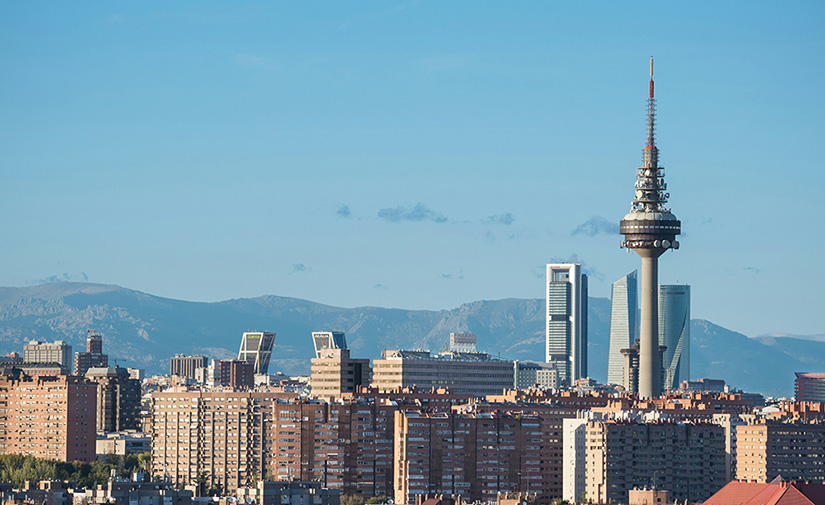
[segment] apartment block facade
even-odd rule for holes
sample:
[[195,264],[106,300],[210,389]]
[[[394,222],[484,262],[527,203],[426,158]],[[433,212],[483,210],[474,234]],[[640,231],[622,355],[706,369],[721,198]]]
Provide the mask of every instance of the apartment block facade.
[[311,375],[310,382],[311,394],[314,398],[333,399],[340,397],[344,393],[354,393],[358,387],[365,387],[369,385],[371,372],[369,359],[363,359],[351,358],[349,349],[333,348],[323,348],[318,353],[318,357],[311,359]]
[[781,475],[784,480],[821,482],[825,482],[825,424],[817,423],[767,421],[753,424],[736,426],[736,479],[760,482],[769,482]]
[[[395,414],[394,483],[394,498],[396,503],[412,503],[426,495],[460,495],[463,502],[495,501],[499,492],[535,493],[538,504],[550,503],[554,497],[561,497],[561,430],[558,421],[533,414],[510,414],[487,412],[464,414],[445,412],[400,411]],[[557,451],[548,450],[557,446]]]
[[668,422],[648,423],[609,420],[588,422],[585,431],[586,498],[593,504],[628,503],[628,492],[634,488],[645,488],[668,489],[671,498],[680,501],[701,502],[712,495],[728,482],[725,478],[725,436],[723,426],[709,423],[678,423]]
[[96,384],[76,376],[59,375],[31,377],[21,376],[15,378],[0,376],[0,454],[20,454],[63,461],[91,461],[95,459],[96,429]]
[[106,367],[104,368],[90,368],[86,374],[86,378],[97,384],[96,398],[97,412],[96,421],[97,431],[114,432],[126,430],[140,430],[141,387],[140,381],[131,378],[127,369],[122,367]]

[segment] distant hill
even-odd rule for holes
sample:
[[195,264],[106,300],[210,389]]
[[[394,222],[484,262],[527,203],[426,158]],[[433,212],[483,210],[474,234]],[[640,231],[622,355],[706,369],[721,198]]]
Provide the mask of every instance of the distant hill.
[[[175,354],[203,353],[218,358],[236,356],[242,332],[253,330],[275,331],[277,335],[271,370],[294,374],[308,374],[312,349],[310,332],[324,329],[344,330],[355,356],[376,358],[384,348],[421,348],[439,351],[446,347],[450,332],[467,331],[477,334],[480,350],[519,360],[544,360],[544,300],[535,299],[512,299],[470,302],[450,310],[431,311],[394,309],[375,307],[339,308],[293,298],[268,296],[211,303],[189,302],[158,297],[112,285],[64,282],[21,288],[0,288],[0,352],[22,351],[22,345],[32,339],[68,341],[77,352],[85,347],[86,328],[94,328],[104,333],[104,351],[120,365],[143,367],[150,373],[167,373],[169,358]],[[692,322],[691,368],[693,377],[725,378],[734,387],[776,395],[792,394],[794,371],[825,371],[825,342],[784,337],[750,338],[700,319]],[[610,303],[606,298],[589,298],[589,372],[594,379],[606,380]]]

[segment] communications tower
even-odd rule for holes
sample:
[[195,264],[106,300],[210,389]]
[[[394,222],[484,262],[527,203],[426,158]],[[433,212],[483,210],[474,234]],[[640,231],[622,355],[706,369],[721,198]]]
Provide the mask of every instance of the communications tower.
[[664,167],[658,166],[658,150],[655,144],[655,121],[656,103],[654,97],[653,62],[651,57],[650,67],[649,96],[647,110],[647,142],[643,152],[643,165],[636,170],[635,195],[630,211],[620,222],[620,233],[625,236],[620,247],[635,251],[641,258],[642,265],[639,290],[640,296],[640,308],[639,387],[639,398],[658,398],[661,393],[661,365],[659,356],[658,317],[658,257],[669,249],[679,249],[679,242],[675,240],[681,229],[681,223],[665,205],[669,196],[664,178]]

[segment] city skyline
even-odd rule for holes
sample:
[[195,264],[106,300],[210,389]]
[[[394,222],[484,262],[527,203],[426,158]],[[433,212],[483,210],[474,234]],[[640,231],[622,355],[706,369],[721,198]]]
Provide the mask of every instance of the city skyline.
[[[638,164],[644,106],[639,94],[646,58],[656,56],[662,126],[658,133],[673,195],[670,200],[688,231],[680,240],[687,248],[670,255],[659,279],[662,284],[687,283],[693,287],[692,314],[753,336],[772,333],[822,334],[816,279],[825,277],[817,248],[825,238],[813,220],[825,212],[820,195],[825,186],[817,149],[824,105],[817,87],[823,71],[823,5],[807,2],[784,7],[769,4],[668,6],[634,5],[496,7],[420,3],[322,7],[201,4],[195,7],[90,3],[41,9],[25,4],[2,6],[0,67],[8,78],[0,85],[0,147],[5,177],[0,202],[7,247],[0,258],[11,267],[0,276],[0,286],[24,286],[61,278],[116,284],[172,298],[209,301],[276,293],[336,305],[442,309],[481,299],[540,298],[546,262],[583,262],[593,297],[609,297],[611,282],[636,266],[635,257],[619,254],[616,218],[628,211],[627,170]],[[756,230],[776,227],[813,245],[791,249],[790,240],[766,240]],[[777,170],[793,162],[805,184],[780,185]],[[639,37],[651,25],[668,37]]]

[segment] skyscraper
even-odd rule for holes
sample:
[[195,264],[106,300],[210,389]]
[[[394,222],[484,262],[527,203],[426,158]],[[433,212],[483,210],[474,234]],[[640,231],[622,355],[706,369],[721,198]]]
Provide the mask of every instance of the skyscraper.
[[671,248],[678,249],[679,244],[675,237],[681,232],[681,224],[674,214],[665,206],[670,195],[666,192],[667,186],[664,180],[664,168],[658,165],[658,150],[655,143],[655,108],[653,70],[653,61],[651,58],[647,120],[647,142],[643,152],[643,165],[637,169],[634,200],[630,211],[620,222],[620,233],[625,236],[620,246],[635,251],[642,260],[640,295],[639,396],[645,399],[658,397],[661,393],[661,385],[658,371],[661,367],[658,350],[659,343],[658,318],[658,257]]
[[328,349],[346,349],[347,345],[345,333],[341,331],[322,331],[318,332],[312,332],[312,336],[316,357],[316,358],[320,358],[323,350]]
[[547,264],[546,307],[546,362],[554,364],[559,371],[559,378],[568,384],[577,379],[587,377],[587,276],[581,272],[581,264]]
[[659,339],[660,345],[665,346],[663,367],[665,371],[665,382],[663,386],[664,390],[678,388],[680,383],[690,379],[690,285],[660,285],[658,296],[659,318]]
[[610,335],[607,380],[609,384],[623,385],[623,378],[624,358],[620,350],[629,348],[633,344],[637,330],[637,271],[634,271],[614,282],[612,287],[611,306]]
[[245,361],[253,365],[253,374],[268,374],[268,368],[276,334],[273,332],[244,332],[238,356],[238,360]]

